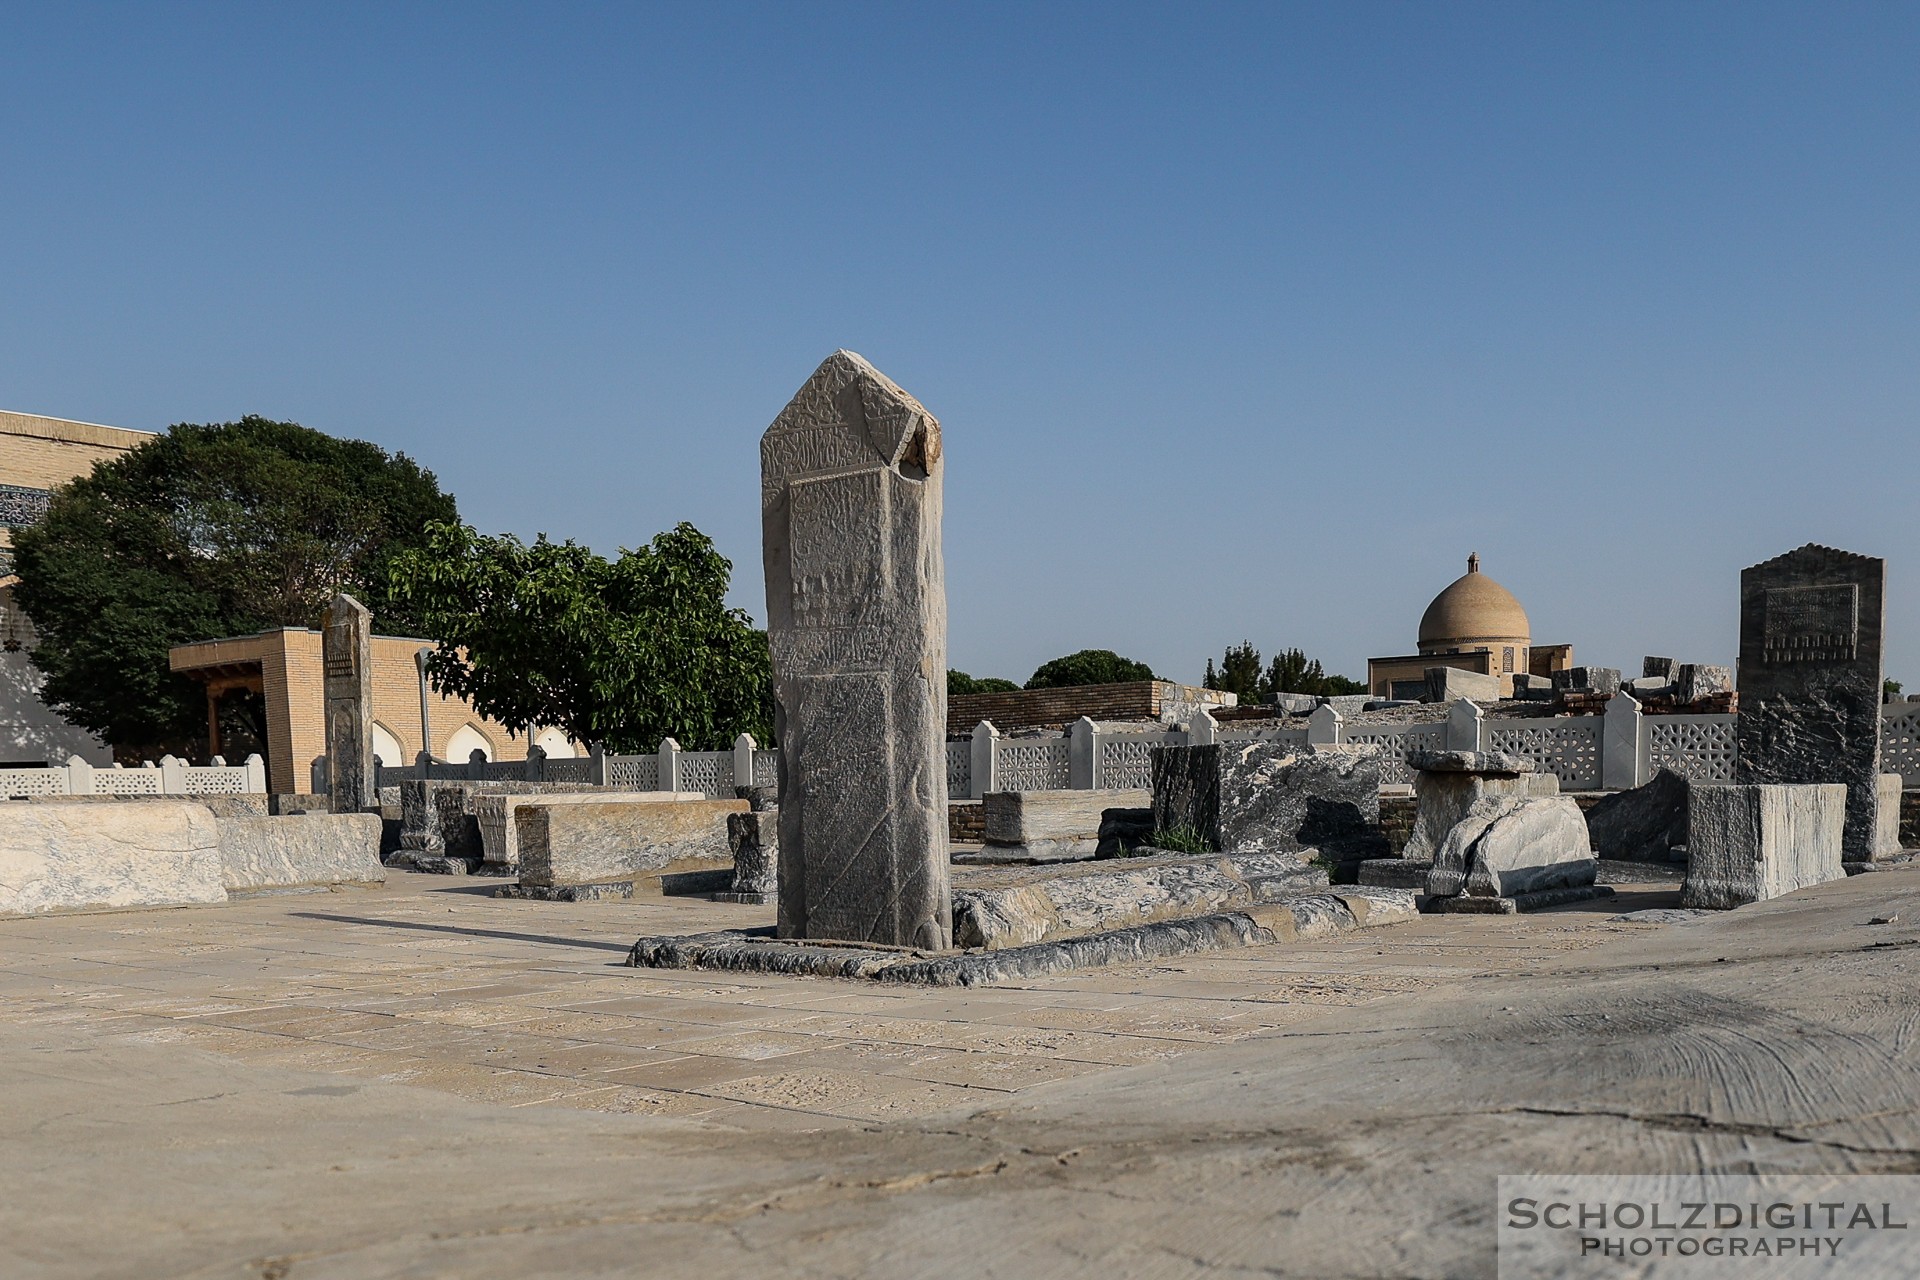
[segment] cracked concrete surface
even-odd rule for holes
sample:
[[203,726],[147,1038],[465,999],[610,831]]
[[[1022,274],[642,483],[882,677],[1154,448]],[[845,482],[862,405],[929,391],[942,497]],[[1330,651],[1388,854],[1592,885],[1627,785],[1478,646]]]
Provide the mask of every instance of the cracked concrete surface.
[[1920,1172],[1919,870],[1861,876],[1698,922],[1614,923],[1608,915],[1667,900],[1648,890],[1609,908],[1503,919],[1440,917],[1339,938],[1065,976],[987,992],[878,992],[856,983],[743,975],[639,974],[616,967],[622,938],[675,921],[689,929],[753,923],[752,909],[691,903],[501,904],[409,877],[383,891],[262,900],[223,908],[0,923],[0,1273],[9,1277],[732,1276],[1491,1276],[1495,1174],[1520,1172],[1745,1171]]

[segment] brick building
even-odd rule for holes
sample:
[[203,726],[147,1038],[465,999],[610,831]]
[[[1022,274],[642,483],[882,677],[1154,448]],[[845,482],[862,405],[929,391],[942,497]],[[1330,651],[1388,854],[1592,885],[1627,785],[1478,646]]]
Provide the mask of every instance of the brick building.
[[[311,761],[326,754],[321,631],[303,628],[282,628],[242,637],[203,641],[174,647],[170,652],[170,669],[204,683],[207,690],[211,752],[220,753],[216,705],[221,696],[235,688],[261,694],[265,708],[269,788],[278,794],[309,789]],[[372,639],[375,755],[388,767],[412,763],[422,748],[422,695],[415,655],[431,641],[376,635]],[[530,739],[510,736],[505,726],[478,714],[468,703],[429,692],[426,698],[427,748],[436,759],[465,761],[476,748],[492,761],[525,759]],[[580,750],[556,729],[539,730],[531,737],[553,758],[575,756]]]

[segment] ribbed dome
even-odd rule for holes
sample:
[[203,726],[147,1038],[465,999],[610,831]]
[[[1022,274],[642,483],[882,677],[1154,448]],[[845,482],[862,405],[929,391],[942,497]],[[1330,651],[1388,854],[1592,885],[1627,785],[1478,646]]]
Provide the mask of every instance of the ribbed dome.
[[1515,595],[1479,571],[1478,555],[1469,556],[1468,571],[1436,596],[1421,618],[1418,635],[1419,646],[1492,639],[1513,639],[1525,643],[1530,637],[1530,621]]

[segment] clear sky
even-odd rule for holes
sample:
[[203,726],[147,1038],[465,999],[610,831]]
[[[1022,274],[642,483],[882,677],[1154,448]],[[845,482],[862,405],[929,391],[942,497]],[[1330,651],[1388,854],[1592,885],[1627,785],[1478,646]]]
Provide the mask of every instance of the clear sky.
[[1920,557],[1914,544],[1920,348],[1920,7],[1891,5],[767,5],[17,5],[0,10],[0,408],[145,428],[263,413],[405,451],[435,470],[479,529],[576,538],[608,552],[690,519],[736,562],[736,601],[761,618],[756,440],[812,368],[837,346],[861,351],[942,418],[948,463],[946,537],[953,665],[1017,680],[1062,651],[1108,646],[1189,680],[1229,642],[1301,647],[1354,676],[1369,655],[1408,652],[1421,609],[1473,551],[1529,608],[1537,641],[1573,643],[1581,660],[1635,668],[1642,653],[1731,661],[1739,568],[1810,540],[1890,558],[1889,673],[1920,690]]

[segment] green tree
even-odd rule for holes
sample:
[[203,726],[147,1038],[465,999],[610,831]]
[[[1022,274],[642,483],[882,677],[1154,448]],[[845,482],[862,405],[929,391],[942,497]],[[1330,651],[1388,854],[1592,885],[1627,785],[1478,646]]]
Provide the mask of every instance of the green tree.
[[743,611],[725,606],[732,565],[695,526],[684,523],[611,561],[572,541],[555,544],[542,535],[530,546],[509,535],[488,537],[460,524],[442,523],[431,528],[429,544],[397,559],[394,569],[397,590],[418,610],[437,645],[428,662],[430,682],[444,694],[461,697],[517,734],[547,725],[618,752],[651,752],[669,735],[687,750],[724,750],[742,731],[770,744],[773,706],[767,637]]
[[1260,655],[1250,642],[1243,641],[1240,646],[1230,646],[1225,652],[1218,671],[1209,658],[1204,683],[1206,688],[1232,692],[1238,695],[1243,702],[1257,701],[1267,690],[1263,688]]
[[1020,687],[1012,681],[994,677],[976,678],[963,671],[949,668],[947,678],[947,695],[1007,692],[1017,691]]
[[392,595],[391,562],[396,553],[423,542],[429,521],[458,519],[454,500],[415,462],[366,442],[338,439],[295,424],[251,416],[234,423],[183,424],[55,490],[43,521],[14,531],[18,602],[38,634],[32,662],[46,676],[42,696],[70,720],[129,750],[195,752],[204,749],[205,701],[199,685],[169,672],[168,649],[183,642],[246,634],[273,627],[317,625],[326,600],[343,588],[367,603],[383,632],[418,632],[422,620]]
[[1285,692],[1327,696],[1366,693],[1365,683],[1338,675],[1328,675],[1318,659],[1310,659],[1299,648],[1291,648],[1275,655],[1260,682],[1260,693],[1264,695]]
[[1026,689],[1037,689],[1154,680],[1156,676],[1146,664],[1127,659],[1107,650],[1084,650],[1049,661],[1039,667],[1025,685]]

